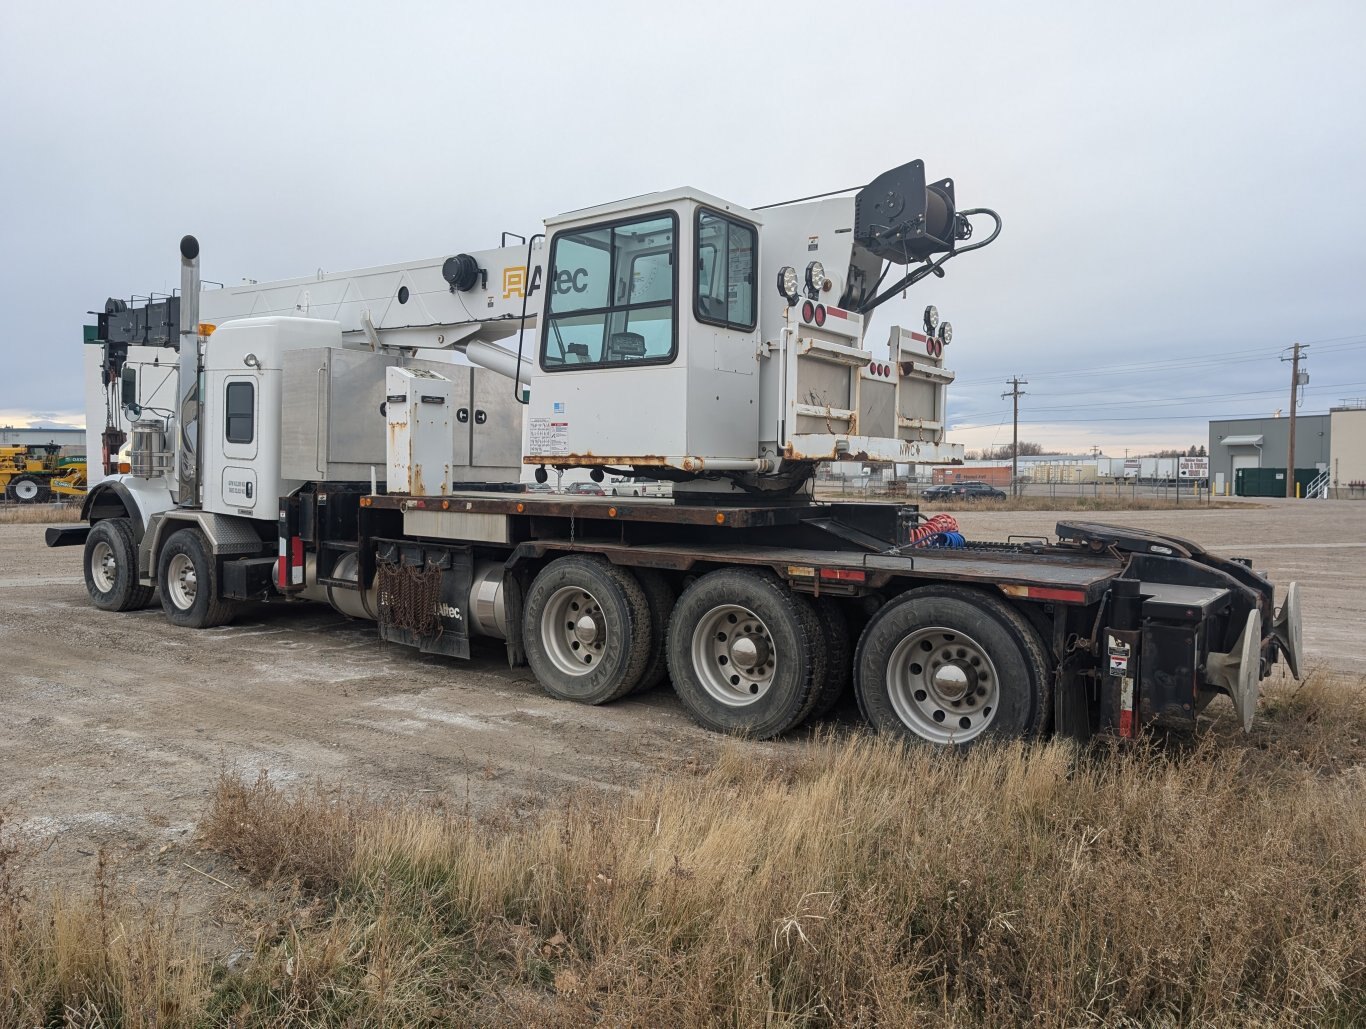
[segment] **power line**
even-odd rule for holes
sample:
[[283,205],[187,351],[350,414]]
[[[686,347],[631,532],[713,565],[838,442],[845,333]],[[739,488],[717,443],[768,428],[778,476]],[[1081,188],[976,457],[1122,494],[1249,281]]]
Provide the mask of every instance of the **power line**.
[[[1202,353],[1188,358],[1170,358],[1149,362],[1129,362],[1110,365],[1032,372],[1038,378],[1055,378],[1087,375],[1130,374],[1147,370],[1167,370],[1216,364],[1223,365],[1264,361],[1265,357],[1282,352],[1283,347],[1262,347],[1251,350],[1242,347],[1235,350]],[[1334,342],[1344,340],[1360,340],[1360,342],[1338,342],[1336,346],[1321,347],[1318,353],[1335,353],[1366,348],[1366,335],[1334,338]],[[989,384],[990,378],[959,380],[956,385]]]
[[[1156,407],[1177,406],[1199,400],[1218,399],[1273,395],[1283,393],[1281,388],[1216,394],[1188,395],[1160,400],[1150,400],[1144,399],[1105,401],[1085,404],[1044,406],[1033,408],[1034,412],[1081,410],[1098,407],[1111,408],[1118,406],[1137,406]],[[1366,381],[1316,385],[1310,388],[1321,391],[1348,389],[1366,385]],[[1057,394],[1033,394],[1037,397]]]

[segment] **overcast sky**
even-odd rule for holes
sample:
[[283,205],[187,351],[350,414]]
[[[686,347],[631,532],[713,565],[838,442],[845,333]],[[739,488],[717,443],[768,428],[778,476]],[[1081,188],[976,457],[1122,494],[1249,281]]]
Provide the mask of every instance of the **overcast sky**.
[[915,324],[928,301],[953,322],[952,438],[973,448],[1010,439],[1006,377],[1027,377],[1022,436],[1062,449],[1141,450],[1205,440],[1209,416],[1268,414],[1287,406],[1289,373],[1277,356],[1293,340],[1311,341],[1305,412],[1366,391],[1366,3],[859,4],[436,3],[0,4],[0,293],[4,314],[0,424],[39,419],[81,423],[81,326],[106,297],[167,290],[178,282],[177,239],[191,231],[202,241],[204,277],[235,284],[493,247],[503,229],[530,234],[548,214],[684,184],[752,205],[853,185],[919,156],[932,178],[954,177],[961,206],[992,206],[1005,218],[1001,239],[880,310],[872,334],[880,343],[890,323]]

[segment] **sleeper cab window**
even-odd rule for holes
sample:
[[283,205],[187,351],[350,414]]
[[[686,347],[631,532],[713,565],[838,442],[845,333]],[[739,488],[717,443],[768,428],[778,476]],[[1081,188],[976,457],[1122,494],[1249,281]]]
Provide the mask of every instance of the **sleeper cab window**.
[[225,431],[227,443],[247,444],[252,442],[254,437],[254,384],[250,382],[238,381],[229,383],[226,388],[225,417]]

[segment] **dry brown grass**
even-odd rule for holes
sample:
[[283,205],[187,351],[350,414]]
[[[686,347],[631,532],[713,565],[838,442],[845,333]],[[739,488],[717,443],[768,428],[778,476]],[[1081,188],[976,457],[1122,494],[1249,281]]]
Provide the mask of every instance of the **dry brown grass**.
[[[233,856],[255,881],[298,879],[291,915],[267,927],[245,971],[215,971],[210,993],[193,993],[210,973],[156,973],[202,1021],[246,1024],[749,1025],[1361,1025],[1366,1012],[1366,684],[1320,673],[1303,686],[1275,685],[1258,732],[1243,738],[1222,714],[1200,740],[1133,748],[998,745],[956,756],[854,735],[764,749],[736,742],[709,770],[650,782],[631,796],[585,791],[528,823],[385,805],[316,788],[295,793],[225,775],[202,827],[207,843]],[[25,954],[52,954],[57,941],[33,928]],[[76,1006],[101,980],[64,979],[88,989],[60,995]]]
[[0,524],[54,524],[73,523],[79,521],[81,505],[78,501],[71,503],[36,504],[0,504]]
[[21,856],[18,846],[0,840],[0,1027],[121,1025],[131,1027],[193,1024],[210,996],[209,967],[178,929],[176,912],[138,905],[115,893],[107,877],[105,854],[101,851],[90,890],[78,896],[59,894],[38,905],[29,904],[15,883],[14,865]]

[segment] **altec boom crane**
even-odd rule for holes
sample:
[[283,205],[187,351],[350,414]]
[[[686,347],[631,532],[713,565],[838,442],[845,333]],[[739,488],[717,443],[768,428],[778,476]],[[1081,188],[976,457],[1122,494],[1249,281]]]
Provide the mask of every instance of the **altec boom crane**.
[[[831,707],[851,685],[874,727],[950,746],[988,735],[1135,733],[1152,721],[1189,722],[1214,695],[1229,694],[1250,726],[1260,680],[1281,655],[1298,675],[1301,659],[1298,589],[1292,583],[1278,609],[1272,585],[1245,562],[1217,558],[1187,540],[1108,526],[1060,522],[1058,544],[974,544],[908,506],[812,503],[801,491],[820,460],[936,463],[961,453],[943,437],[949,327],[928,307],[923,332],[892,328],[885,342],[871,340],[867,322],[880,303],[998,235],[993,211],[957,209],[952,179],[929,183],[918,160],[883,174],[856,194],[753,210],[686,188],[557,216],[530,240],[430,261],[202,292],[197,241],[182,239],[180,295],[107,304],[94,333],[112,452],[131,420],[131,470],[96,483],[86,500],[83,526],[49,529],[50,545],[83,544],[87,586],[95,607],[124,611],[159,600],[172,624],[199,628],[228,621],[241,601],[320,602],[377,623],[381,638],[465,658],[475,637],[503,640],[511,663],[527,663],[552,696],[596,704],[669,680],[694,718],[710,728],[774,736]],[[673,500],[546,496],[521,490],[522,466],[569,469],[674,480]],[[981,218],[995,223],[986,239],[969,243]]]

